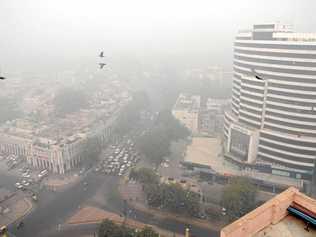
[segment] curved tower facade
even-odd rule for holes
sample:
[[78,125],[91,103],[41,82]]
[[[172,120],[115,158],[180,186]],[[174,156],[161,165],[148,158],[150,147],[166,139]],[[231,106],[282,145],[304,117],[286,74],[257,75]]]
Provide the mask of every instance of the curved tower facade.
[[225,113],[224,132],[226,143],[226,151],[228,155],[239,161],[248,163],[263,162],[268,162],[277,166],[304,171],[312,171],[316,155],[316,34],[310,33],[294,33],[289,26],[277,24],[254,25],[253,30],[239,32],[235,40],[234,49],[234,73],[231,106],[231,110]]

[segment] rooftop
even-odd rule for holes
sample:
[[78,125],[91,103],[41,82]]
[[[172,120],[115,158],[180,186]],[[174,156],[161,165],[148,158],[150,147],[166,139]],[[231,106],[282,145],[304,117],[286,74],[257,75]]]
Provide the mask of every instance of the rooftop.
[[176,110],[196,111],[198,111],[200,107],[201,101],[201,97],[198,95],[194,95],[180,94],[173,109]]
[[301,193],[295,188],[291,187],[254,210],[227,226],[221,230],[221,237],[245,237],[249,236],[259,237],[263,236],[278,237],[303,237],[316,236],[316,230],[314,227],[310,227],[309,231],[305,230],[306,225],[303,220],[297,217],[290,215],[287,209],[290,206],[300,207],[301,211],[315,217],[316,213],[316,200],[313,199]]
[[278,223],[274,225],[270,225],[265,228],[254,235],[254,237],[275,237],[273,236],[280,237],[309,237],[316,236],[316,230],[311,228],[308,232],[304,229],[306,225],[303,221],[293,216],[288,215],[290,216],[287,216]]

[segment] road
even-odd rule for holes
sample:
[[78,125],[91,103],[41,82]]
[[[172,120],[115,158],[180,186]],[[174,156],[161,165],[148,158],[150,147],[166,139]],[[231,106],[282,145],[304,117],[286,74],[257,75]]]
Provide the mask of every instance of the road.
[[[63,224],[66,218],[73,213],[86,201],[94,195],[100,185],[104,182],[111,182],[113,179],[106,180],[102,177],[95,176],[93,173],[88,173],[86,177],[79,183],[62,192],[57,192],[53,194],[49,191],[45,191],[41,192],[36,210],[28,215],[23,221],[25,224],[25,228],[18,230],[14,227],[11,226],[11,231],[19,237],[38,236],[46,236],[46,232],[51,230],[55,228],[57,232],[57,227],[59,224]],[[82,184],[84,182],[88,182],[89,184],[87,191],[83,191],[84,187]]]
[[[92,198],[101,186],[106,189],[108,187],[113,187],[113,184],[117,183],[117,177],[109,176],[96,175],[93,173],[88,173],[81,181],[81,182],[61,192],[42,191],[40,195],[40,200],[35,211],[29,214],[24,220],[25,226],[18,231],[15,226],[9,226],[9,229],[18,237],[36,237],[49,236],[53,237],[76,236],[88,233],[93,233],[96,229],[96,225],[87,225],[78,227],[71,229],[59,230],[58,228],[59,224],[64,224],[65,220],[73,214],[80,206],[85,204],[90,198]],[[176,222],[171,220],[158,220],[153,216],[133,210],[129,216],[132,218],[150,225],[155,225],[163,229],[165,229],[179,233],[183,233],[186,224]],[[211,233],[207,230],[191,227],[193,236],[206,237],[218,236],[216,232]],[[88,182],[88,190],[84,191],[83,182]],[[103,208],[113,211],[113,206],[103,206]],[[116,210],[121,213],[124,207],[120,207],[121,210]],[[10,183],[16,181],[12,177],[12,181],[10,178]]]
[[[24,225],[23,229],[17,230],[15,224],[8,227],[17,237],[37,237],[48,236],[55,237],[78,236],[85,234],[92,233],[97,229],[97,225],[89,225],[79,226],[69,229],[58,228],[63,224],[64,224],[66,219],[76,212],[79,207],[85,205],[102,187],[104,195],[110,195],[108,190],[112,190],[118,182],[118,177],[111,176],[97,175],[95,173],[88,171],[81,179],[79,183],[75,184],[68,188],[60,192],[54,192],[46,190],[41,191],[39,195],[39,201],[35,210],[23,219]],[[129,216],[129,217],[149,225],[154,225],[170,231],[183,234],[186,224],[166,219],[162,220],[158,219],[151,215],[134,210],[133,209]],[[192,236],[204,237],[209,237],[218,236],[218,233],[192,226],[190,227]],[[0,184],[10,189],[14,188],[14,184],[17,180],[17,178],[4,175],[0,170]],[[108,202],[105,206],[103,205],[98,207],[111,211],[114,211],[121,214],[123,210],[123,206]],[[88,182],[88,187],[85,192],[83,182]]]

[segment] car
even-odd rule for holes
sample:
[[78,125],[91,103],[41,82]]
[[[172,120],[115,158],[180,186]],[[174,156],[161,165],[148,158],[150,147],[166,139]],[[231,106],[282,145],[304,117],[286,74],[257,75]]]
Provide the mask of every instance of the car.
[[29,186],[30,184],[31,183],[27,182],[23,184],[25,187]]
[[36,195],[34,193],[32,196],[33,201],[37,201],[38,199]]
[[16,187],[19,189],[24,189],[23,184],[22,186],[21,184]]
[[28,182],[26,180],[22,180],[22,184],[24,184]]
[[18,181],[15,185],[17,187],[21,185]]

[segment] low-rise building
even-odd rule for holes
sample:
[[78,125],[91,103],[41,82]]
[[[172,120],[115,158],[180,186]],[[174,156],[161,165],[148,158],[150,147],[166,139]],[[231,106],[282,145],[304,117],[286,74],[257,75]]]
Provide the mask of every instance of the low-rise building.
[[212,136],[213,136],[222,131],[223,127],[223,123],[224,115],[223,108],[229,101],[227,100],[208,98],[205,106],[201,106],[201,107],[199,115],[199,131],[201,135]]
[[0,126],[0,152],[9,155],[13,154],[22,159],[32,166],[39,169],[46,169],[52,172],[62,174],[71,169],[78,166],[81,161],[88,157],[83,157],[83,152],[86,142],[90,139],[97,139],[98,144],[105,145],[111,138],[117,117],[126,102],[120,100],[119,104],[108,107],[102,107],[85,109],[73,114],[70,114],[63,118],[54,117],[48,121],[35,121],[30,118],[18,119],[6,123]]
[[199,125],[198,127],[199,122],[198,117],[199,119],[199,114],[201,103],[201,97],[196,95],[190,95],[180,94],[172,110],[172,112],[173,116],[177,119],[193,133],[191,134],[198,134],[199,130]]

